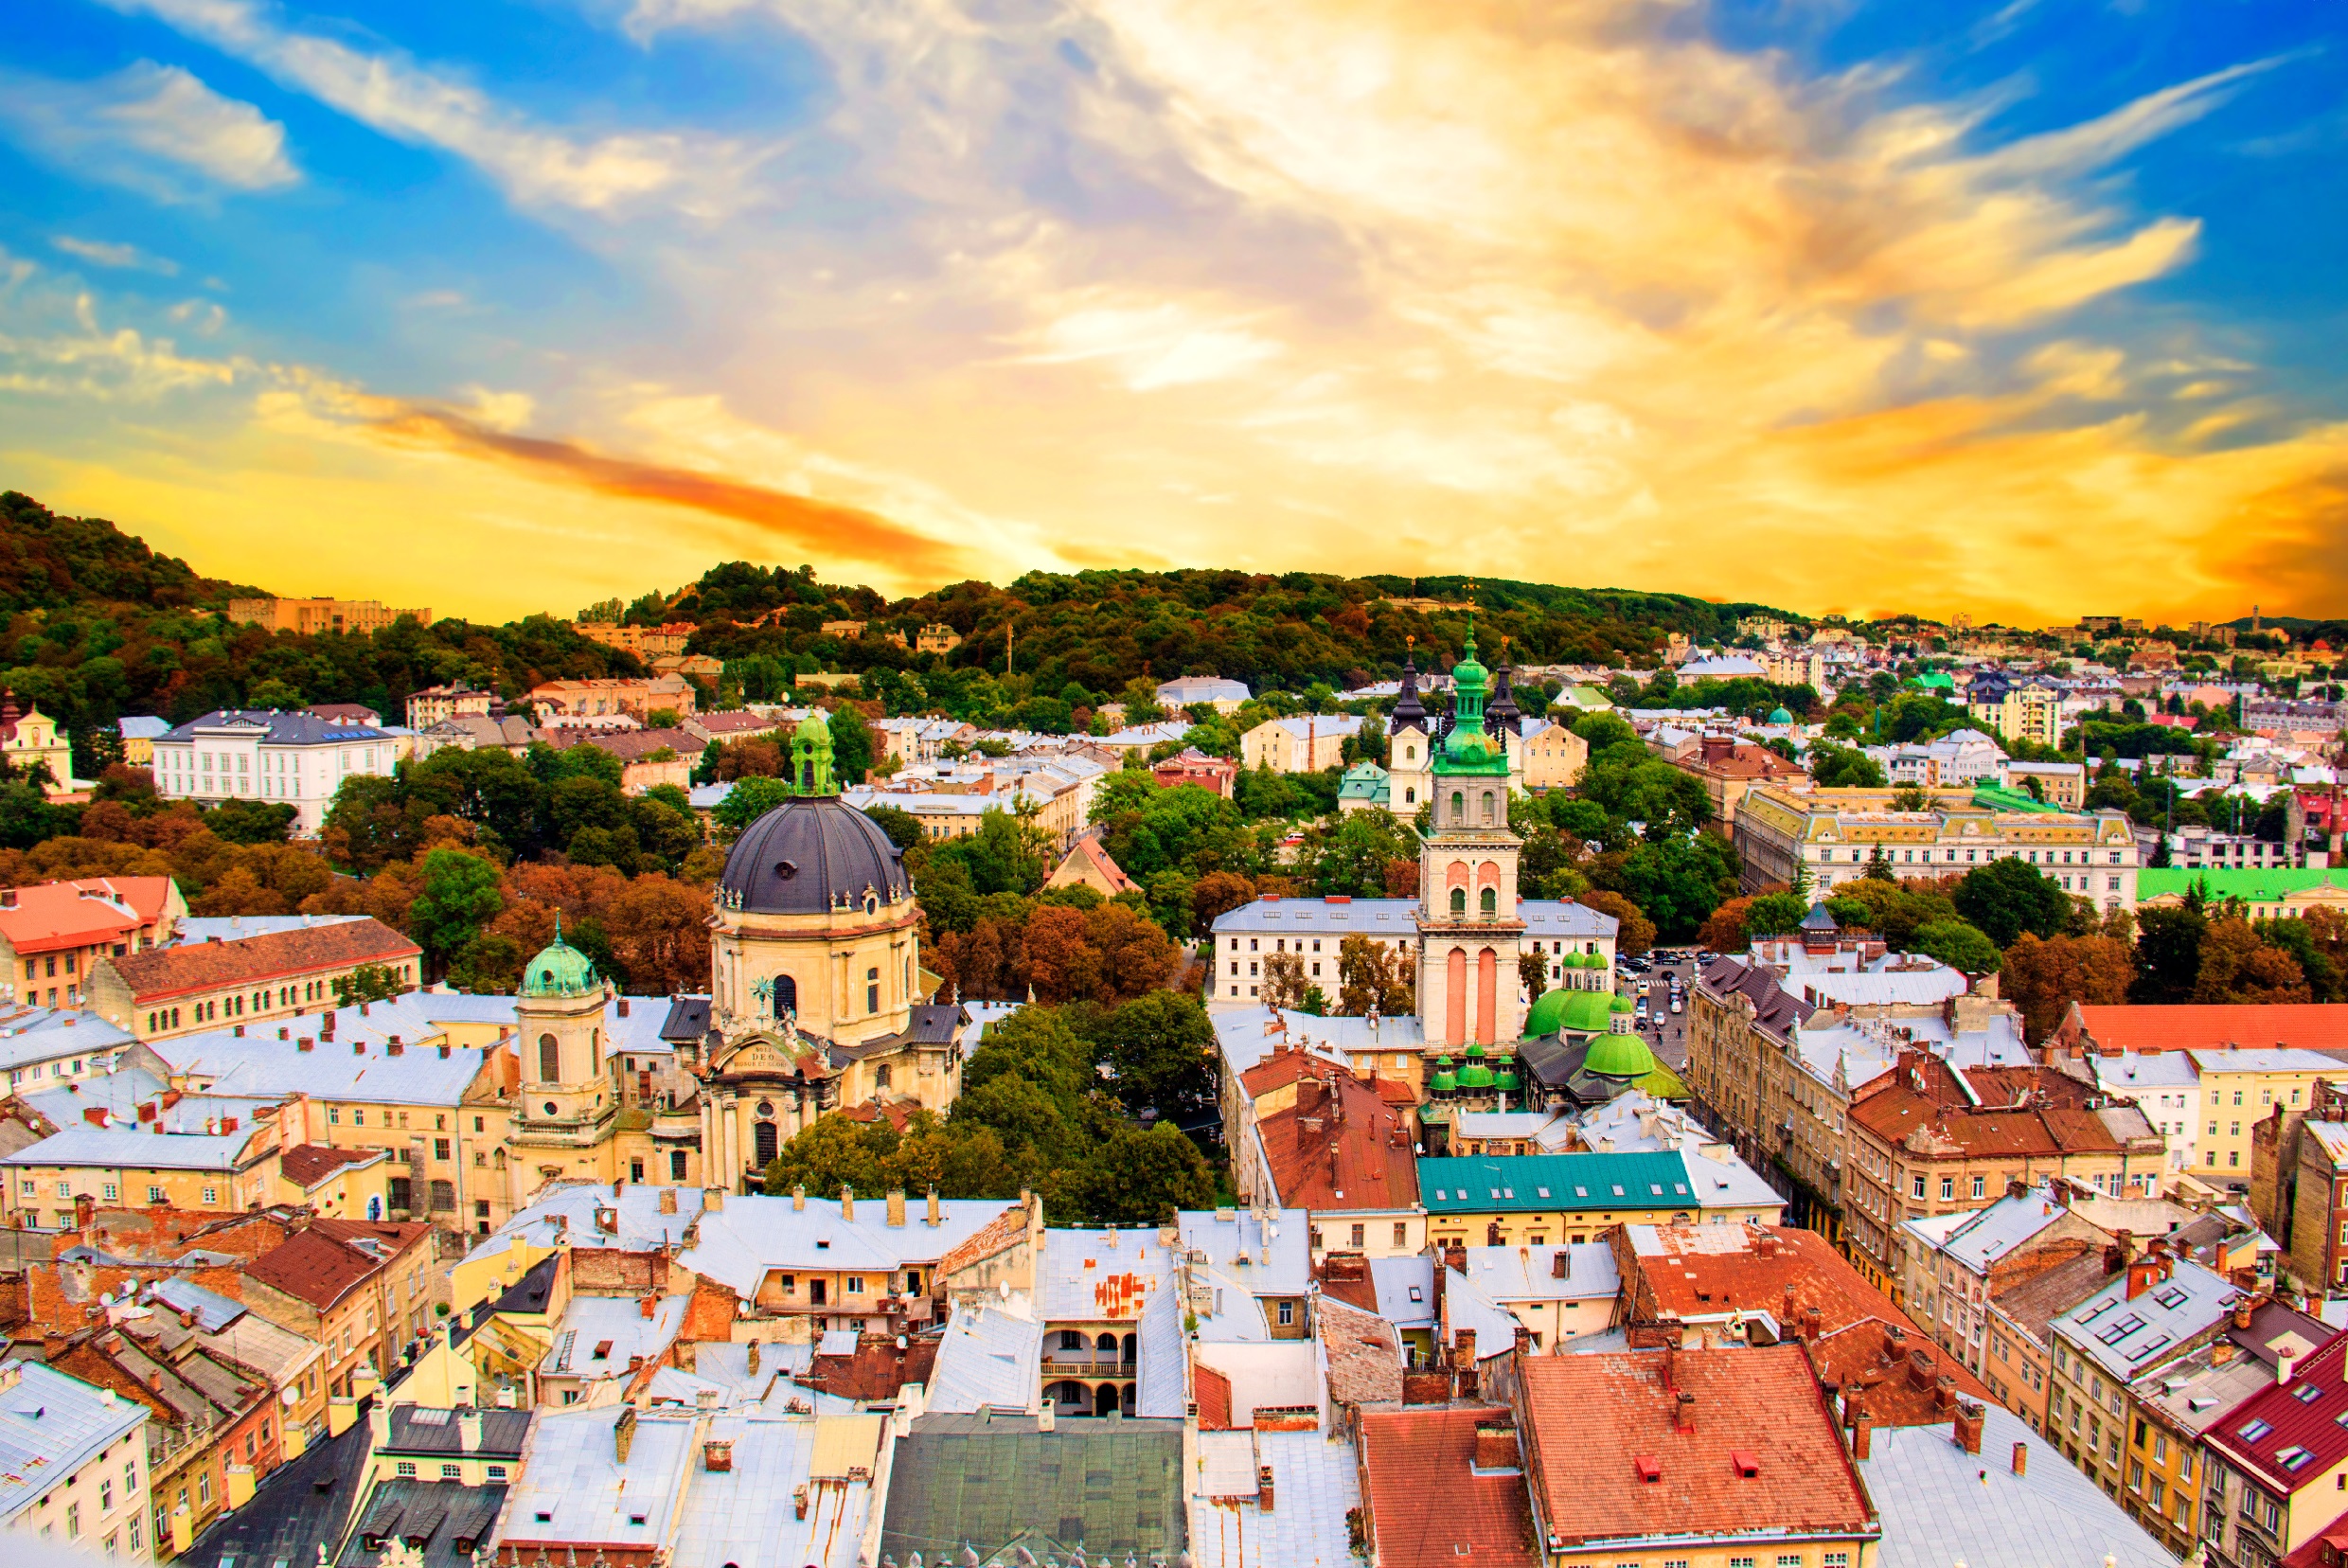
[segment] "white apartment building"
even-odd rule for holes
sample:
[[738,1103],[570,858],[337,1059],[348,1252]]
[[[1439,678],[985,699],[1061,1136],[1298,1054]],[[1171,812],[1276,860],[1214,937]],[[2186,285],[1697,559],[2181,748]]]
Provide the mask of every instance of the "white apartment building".
[[37,1363],[15,1360],[0,1365],[0,1443],[9,1452],[8,1473],[0,1478],[0,1527],[91,1556],[133,1564],[152,1562],[152,1542],[147,1536],[149,1491],[146,1406]]
[[1343,741],[1360,734],[1363,722],[1360,716],[1321,714],[1269,720],[1241,735],[1241,762],[1246,769],[1266,768],[1277,773],[1318,772],[1342,765]]
[[294,806],[296,835],[314,836],[344,780],[355,775],[390,775],[397,758],[397,739],[379,729],[324,719],[312,713],[251,710],[217,710],[173,728],[153,741],[155,788],[160,795],[214,804],[236,797]]

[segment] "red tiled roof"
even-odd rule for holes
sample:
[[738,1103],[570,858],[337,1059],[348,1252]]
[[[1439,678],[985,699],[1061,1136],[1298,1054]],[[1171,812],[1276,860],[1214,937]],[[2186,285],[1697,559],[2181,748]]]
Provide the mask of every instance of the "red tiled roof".
[[[1867,1407],[1877,1425],[1922,1425],[1948,1421],[1949,1414],[1935,1403],[1936,1378],[1951,1375],[1957,1396],[1983,1400],[1990,1396],[1973,1376],[1932,1345],[1930,1335],[1866,1281],[1823,1237],[1798,1227],[1666,1225],[1652,1228],[1662,1252],[1634,1254],[1631,1276],[1634,1318],[1681,1321],[1734,1310],[1769,1312],[1788,1340],[1807,1330],[1809,1310],[1819,1312],[1812,1353],[1822,1374],[1843,1385],[1856,1383],[1868,1389]],[[1927,1357],[1925,1368],[1915,1368],[1911,1358],[1918,1351]],[[1892,1329],[1903,1337],[1894,1354]],[[1740,1236],[1745,1245],[1729,1250],[1728,1244]]]
[[132,990],[137,1006],[190,992],[265,983],[294,976],[369,963],[394,963],[420,956],[418,945],[379,921],[365,918],[294,931],[142,952],[107,959]]
[[[2067,1047],[2090,1042],[2099,1046],[2141,1053],[2219,1048],[2231,1043],[2258,1048],[2277,1046],[2319,1050],[2348,1050],[2348,1004],[2223,1005],[2076,1005],[2054,1038]],[[2087,1040],[2078,1039],[2082,1026]]]
[[1540,1559],[1530,1545],[1532,1531],[1524,1476],[1520,1472],[1476,1474],[1473,1468],[1478,1422],[1507,1417],[1503,1410],[1449,1407],[1363,1413],[1361,1418],[1361,1461],[1368,1510],[1375,1529],[1378,1561],[1385,1568],[1457,1568],[1464,1562],[1482,1568],[1537,1568]]
[[900,1347],[896,1338],[885,1335],[861,1335],[856,1350],[848,1355],[815,1355],[807,1373],[792,1380],[799,1384],[848,1399],[876,1401],[896,1399],[905,1382],[929,1382],[940,1342],[933,1338],[913,1338]]
[[1295,1106],[1258,1119],[1256,1131],[1280,1205],[1315,1211],[1384,1210],[1415,1206],[1418,1197],[1415,1159],[1402,1118],[1377,1090],[1354,1078],[1347,1069],[1324,1062],[1311,1074],[1299,1078]]
[[1336,1403],[1357,1405],[1398,1402],[1403,1393],[1403,1365],[1398,1333],[1391,1322],[1372,1312],[1356,1310],[1325,1295],[1314,1314],[1315,1330],[1322,1346],[1329,1396]]
[[695,717],[695,725],[713,734],[769,733],[783,727],[781,720],[763,718],[751,711],[728,711],[701,713]]
[[[326,1311],[431,1227],[422,1223],[376,1222],[323,1219],[251,1262],[246,1271],[248,1276]],[[371,1238],[383,1248],[383,1256],[375,1256],[351,1242]]]
[[1115,893],[1137,888],[1138,884],[1115,863],[1097,837],[1088,835],[1078,839],[1071,849],[1070,859],[1080,857],[1089,864],[1094,874],[1104,880]]
[[[2344,1362],[2348,1362],[2348,1335],[2335,1335],[2299,1363],[2289,1382],[2266,1385],[2212,1424],[2204,1431],[2203,1441],[2272,1489],[2288,1494],[2320,1480],[2348,1454],[2348,1428],[2341,1423],[2348,1415],[2348,1381],[2343,1381]],[[2312,1456],[2295,1468],[2286,1464],[2286,1455],[2301,1450]],[[2313,1399],[2300,1397],[2313,1388]]]
[[[1549,1529],[1573,1541],[1667,1534],[1727,1537],[1748,1532],[1868,1533],[1872,1511],[1807,1359],[1798,1345],[1769,1347],[1610,1353],[1529,1359],[1520,1365],[1530,1429],[1531,1478]],[[1731,1460],[1738,1451],[1759,1456],[1758,1475],[1747,1477]],[[1675,1421],[1681,1392],[1695,1396],[1686,1431]],[[1644,1456],[1658,1462],[1660,1478],[1643,1481],[1636,1464]]]
[[42,883],[12,889],[13,904],[0,908],[0,933],[19,953],[38,953],[121,939],[144,926],[151,927],[161,917],[169,897],[170,879],[164,877],[117,877]]
[[584,733],[576,743],[589,745],[618,757],[624,762],[639,761],[657,750],[667,748],[682,758],[699,758],[707,743],[684,728],[668,728]]
[[382,1149],[345,1149],[311,1144],[283,1150],[279,1166],[284,1176],[307,1191],[345,1167],[367,1164],[386,1157]]
[[2119,1152],[2125,1146],[2100,1116],[2075,1103],[2092,1090],[2053,1068],[1992,1069],[1966,1075],[1983,1103],[1968,1099],[1948,1064],[1928,1052],[1902,1052],[1898,1066],[1850,1109],[1851,1121],[1888,1144],[1900,1145],[1918,1133],[1974,1157],[2051,1157],[2067,1154]]
[[1199,1415],[1199,1426],[1201,1431],[1233,1430],[1231,1384],[1222,1373],[1207,1366],[1197,1366],[1194,1373],[1194,1389]]

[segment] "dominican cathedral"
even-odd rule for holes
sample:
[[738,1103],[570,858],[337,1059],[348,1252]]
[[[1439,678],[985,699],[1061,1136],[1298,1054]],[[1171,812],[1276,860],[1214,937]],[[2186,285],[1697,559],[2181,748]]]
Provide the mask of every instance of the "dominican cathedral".
[[617,1027],[629,1013],[584,955],[558,937],[526,964],[516,1007],[518,1076],[503,1149],[512,1207],[550,1177],[672,1182],[735,1187],[755,1181],[787,1140],[827,1111],[903,1118],[918,1108],[943,1114],[960,1091],[962,1008],[927,1002],[937,982],[920,968],[918,911],[901,851],[869,817],[843,801],[835,782],[828,722],[820,710],[800,721],[791,739],[793,797],[751,824],[733,845],[713,898],[710,993],[668,1001],[653,1047],[641,1028],[631,1037]]

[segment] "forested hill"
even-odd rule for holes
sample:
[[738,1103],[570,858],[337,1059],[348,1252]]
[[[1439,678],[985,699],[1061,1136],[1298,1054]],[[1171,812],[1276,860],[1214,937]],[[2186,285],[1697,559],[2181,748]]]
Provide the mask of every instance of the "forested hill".
[[[1396,675],[1415,636],[1422,668],[1445,668],[1459,652],[1469,618],[1470,582],[1465,577],[1355,578],[1299,572],[1272,576],[1226,571],[1030,573],[1005,586],[966,580],[911,599],[890,601],[869,589],[822,585],[809,568],[770,570],[730,561],[666,601],[649,596],[624,610],[631,621],[692,621],[702,628],[693,648],[722,657],[808,655],[830,668],[913,668],[923,662],[877,634],[943,623],[966,640],[945,662],[951,667],[1001,674],[1008,653],[1038,690],[1058,691],[1065,683],[1112,693],[1136,678],[1218,673],[1255,687],[1302,690],[1318,681],[1339,688]],[[1651,664],[1671,632],[1704,640],[1731,638],[1737,618],[1765,609],[1673,595],[1476,579],[1472,589],[1480,651],[1496,663],[1503,640],[1516,662]],[[822,623],[853,618],[871,622],[863,638],[826,637]]]
[[59,721],[74,740],[78,772],[103,761],[91,743],[124,714],[155,714],[176,722],[224,706],[295,707],[321,702],[364,702],[397,723],[409,691],[454,679],[516,694],[547,678],[641,672],[636,659],[579,637],[567,622],[541,615],[497,627],[445,619],[424,629],[408,620],[374,637],[277,633],[230,624],[223,615],[229,598],[269,592],[208,578],[100,520],[58,516],[26,494],[0,491],[0,614],[7,621],[0,646],[0,684]]

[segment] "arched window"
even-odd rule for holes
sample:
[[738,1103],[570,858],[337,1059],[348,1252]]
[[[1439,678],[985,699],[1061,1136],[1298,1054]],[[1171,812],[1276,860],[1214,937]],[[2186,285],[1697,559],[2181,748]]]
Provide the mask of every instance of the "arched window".
[[1498,916],[1497,888],[1487,885],[1481,890],[1479,905],[1481,917],[1487,920],[1497,919]]
[[1414,787],[1405,787],[1405,804],[1415,805],[1415,792]]
[[797,1004],[795,980],[788,974],[776,974],[773,984],[773,995],[775,1017],[779,1020],[796,1011]]
[[599,1029],[591,1029],[590,1040],[591,1050],[590,1064],[590,1077],[600,1077],[600,1065]]
[[1492,792],[1486,791],[1482,793],[1481,801],[1482,824],[1489,826],[1495,823],[1494,805],[1494,795]]
[[550,1033],[542,1034],[539,1042],[539,1078],[541,1081],[552,1082],[560,1081],[560,1047],[557,1037]]
[[1464,825],[1466,820],[1464,793],[1455,790],[1451,795],[1451,819],[1455,824]]
[[1464,887],[1454,886],[1450,893],[1450,908],[1453,918],[1464,918],[1467,911],[1467,891]]
[[774,1122],[762,1120],[754,1125],[754,1143],[756,1164],[762,1168],[775,1160],[778,1149],[778,1131]]

